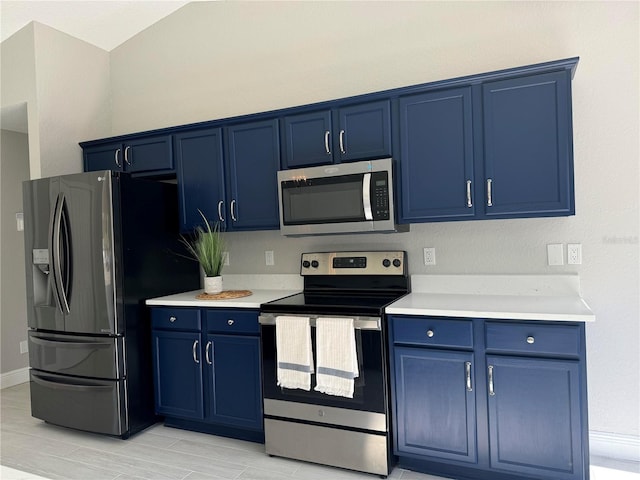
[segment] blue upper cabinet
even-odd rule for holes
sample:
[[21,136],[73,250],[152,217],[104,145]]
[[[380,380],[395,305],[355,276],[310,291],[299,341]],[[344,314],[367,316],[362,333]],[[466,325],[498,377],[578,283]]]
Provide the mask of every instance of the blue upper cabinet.
[[226,127],[225,132],[226,158],[229,197],[228,195],[229,210],[226,221],[227,228],[235,230],[279,229],[279,218],[277,180],[277,172],[280,168],[279,122],[276,118]]
[[297,168],[309,166],[387,157],[391,155],[391,117],[389,99],[327,110],[292,115],[284,117],[284,140],[285,144],[284,161],[284,168]]
[[181,231],[190,231],[204,222],[197,210],[202,210],[207,219],[219,222],[223,230],[230,231],[236,230],[277,229],[279,224],[277,185],[276,178],[280,160],[278,120],[273,119],[217,128],[207,128],[175,134],[176,169],[179,192]]
[[160,135],[156,136],[132,137],[126,140],[83,147],[84,171],[108,170],[129,172],[139,176],[150,175],[173,174],[174,166],[171,135]]
[[489,217],[543,216],[574,215],[573,160],[571,113],[570,72],[562,71],[487,83],[482,86],[484,131],[485,215]]
[[225,181],[223,163],[222,132],[220,128],[208,128],[174,135],[176,158],[176,170],[179,194],[180,216],[180,225],[181,231],[189,231],[204,223],[198,211],[202,211],[206,218],[215,221],[220,221],[223,226],[225,218],[223,211],[225,204]]
[[401,196],[401,219],[406,223],[443,219],[463,219],[475,216],[473,188],[474,184],[473,129],[471,87],[467,87],[400,97],[399,102],[401,138],[400,142],[401,158],[400,166]]

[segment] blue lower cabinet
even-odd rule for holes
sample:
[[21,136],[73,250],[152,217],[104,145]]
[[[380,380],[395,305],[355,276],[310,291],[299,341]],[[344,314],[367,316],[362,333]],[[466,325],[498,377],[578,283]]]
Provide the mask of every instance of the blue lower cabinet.
[[[589,480],[589,468],[585,339],[584,324],[571,322],[515,321],[412,316],[390,316],[390,325],[392,422],[394,430],[394,451],[401,467],[454,479],[495,480]],[[465,328],[473,324],[472,342]],[[451,341],[455,331],[461,341]]]
[[397,454],[427,455],[467,462],[476,462],[476,429],[475,396],[470,378],[473,355],[469,352],[454,352],[416,348],[397,347],[394,351],[397,425],[396,448]]
[[257,312],[249,310],[182,308],[152,308],[152,322],[155,404],[156,413],[165,417],[165,425],[258,442],[264,442],[261,387],[260,353]]

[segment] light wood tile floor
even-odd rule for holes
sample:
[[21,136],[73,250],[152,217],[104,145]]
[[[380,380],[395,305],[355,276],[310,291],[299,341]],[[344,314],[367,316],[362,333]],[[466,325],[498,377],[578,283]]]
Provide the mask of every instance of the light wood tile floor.
[[[61,479],[70,480],[203,480],[229,479],[248,480],[345,480],[353,479],[374,480],[376,476],[286,459],[270,457],[264,453],[263,445],[170,428],[157,424],[125,441],[119,439],[75,431],[50,425],[31,417],[28,383],[0,390],[0,478],[7,480]],[[620,471],[592,465],[591,480],[640,480],[636,464],[631,464]],[[442,480],[442,478],[395,468],[389,478],[397,480]]]

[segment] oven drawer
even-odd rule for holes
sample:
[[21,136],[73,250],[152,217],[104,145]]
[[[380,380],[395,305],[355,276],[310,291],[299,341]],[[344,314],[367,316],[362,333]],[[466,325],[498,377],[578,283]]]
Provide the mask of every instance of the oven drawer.
[[154,307],[151,312],[152,320],[152,328],[157,329],[186,330],[195,331],[199,331],[201,327],[201,319],[200,310],[196,308],[158,308]]
[[254,334],[259,335],[258,312],[251,310],[244,311],[238,310],[212,309],[205,310],[206,330],[209,333],[222,333],[226,334],[233,333]]
[[506,352],[571,356],[580,356],[581,340],[580,329],[578,325],[548,324],[542,324],[538,322],[520,322],[516,323],[494,322],[486,322],[485,326],[486,344],[487,351],[496,352]]
[[473,348],[473,325],[472,320],[450,319],[429,317],[409,316],[391,316],[392,327],[394,343],[401,344],[443,347]]

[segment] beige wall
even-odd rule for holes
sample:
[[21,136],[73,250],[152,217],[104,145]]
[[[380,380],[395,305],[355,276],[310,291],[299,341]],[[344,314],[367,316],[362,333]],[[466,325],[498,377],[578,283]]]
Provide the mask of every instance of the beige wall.
[[[63,42],[51,32],[36,35],[36,39],[52,38],[60,48],[31,47],[36,51],[56,54],[50,61],[24,50],[47,65],[43,79],[37,67],[38,101],[50,105],[39,126],[82,117],[86,130],[78,128],[55,130],[63,148],[46,138],[40,144],[43,170],[53,175],[79,166],[62,162],[64,150],[77,155],[77,141],[291,106],[396,87],[575,56],[581,57],[572,87],[577,215],[566,218],[504,220],[419,224],[406,234],[283,239],[277,232],[229,234],[231,257],[228,273],[296,273],[301,251],[332,248],[405,248],[410,256],[410,273],[580,273],[584,297],[597,315],[597,322],[587,326],[590,430],[640,436],[639,273],[638,217],[639,155],[638,149],[639,5],[635,2],[197,2],[189,4],[112,51],[105,63],[102,51],[87,55],[98,63],[97,73],[84,84],[72,84],[102,98],[88,113],[69,95],[65,77],[94,72],[72,59],[78,42]],[[584,260],[581,266],[547,267],[545,245],[549,243],[582,243]],[[421,264],[421,248],[436,247],[438,265],[429,268]],[[264,267],[264,250],[275,250],[276,266]],[[4,106],[5,45],[3,41],[2,73]],[[111,101],[111,119],[103,117],[107,102]],[[111,72],[106,86],[104,72]],[[112,122],[110,133],[104,123]]]
[[[590,428],[597,431],[640,436],[639,280],[638,229],[638,84],[638,3],[628,2],[200,2],[189,4],[111,52],[113,134],[119,134],[328,100],[367,92],[575,56],[581,57],[573,84],[576,216],[568,218],[501,220],[413,225],[409,234],[284,239],[276,232],[229,234],[231,257],[228,273],[296,272],[300,252],[313,249],[387,247],[407,249],[412,273],[580,273],[584,296],[596,314],[598,322],[587,327]],[[581,266],[547,267],[545,245],[549,243],[582,243],[584,260]],[[428,268],[420,263],[423,246],[436,246],[438,266]],[[276,266],[264,267],[264,250],[275,250]]]
[[28,366],[28,355],[20,354],[19,343],[27,339],[26,305],[23,232],[17,231],[17,227],[15,214],[22,211],[22,182],[29,179],[29,155],[27,135],[0,129],[0,230],[1,234],[0,251],[0,373],[12,372]]

